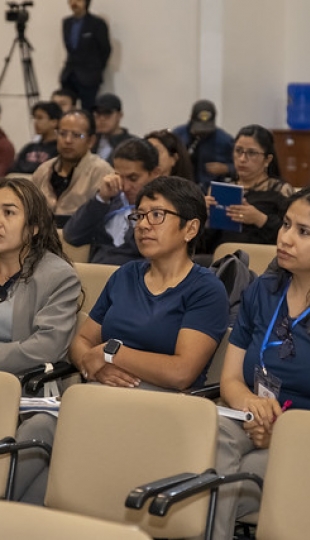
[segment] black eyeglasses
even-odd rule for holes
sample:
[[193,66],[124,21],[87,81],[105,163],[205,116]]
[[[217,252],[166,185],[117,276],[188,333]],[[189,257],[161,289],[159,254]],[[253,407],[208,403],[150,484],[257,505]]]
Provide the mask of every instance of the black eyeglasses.
[[151,211],[145,212],[136,211],[128,215],[128,219],[134,227],[138,224],[142,222],[145,217],[150,225],[159,225],[163,223],[165,219],[167,214],[173,215],[178,217],[182,219],[186,219],[176,212],[170,210],[162,209],[152,209]]
[[286,359],[289,357],[294,357],[296,354],[290,322],[286,316],[282,321],[276,328],[276,335],[282,342],[279,347],[279,355],[280,359]]
[[234,150],[234,154],[240,158],[243,154],[247,160],[248,159],[252,160],[256,158],[257,158],[258,155],[265,155],[265,153],[264,152],[260,152],[253,149],[251,149],[245,150],[244,148],[240,147],[235,147]]

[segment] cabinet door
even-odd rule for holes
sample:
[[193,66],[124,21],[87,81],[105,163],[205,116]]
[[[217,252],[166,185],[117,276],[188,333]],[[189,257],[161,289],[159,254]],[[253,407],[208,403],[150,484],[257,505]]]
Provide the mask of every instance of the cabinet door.
[[276,130],[273,132],[274,136],[275,146],[279,162],[280,169],[282,177],[296,187],[301,187],[310,185],[310,131],[280,130]]

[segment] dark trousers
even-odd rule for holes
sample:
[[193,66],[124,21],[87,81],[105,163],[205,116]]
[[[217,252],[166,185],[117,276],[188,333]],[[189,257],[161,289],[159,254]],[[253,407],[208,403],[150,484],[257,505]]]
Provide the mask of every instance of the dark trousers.
[[99,89],[101,83],[91,86],[86,86],[80,83],[77,79],[74,73],[72,73],[61,86],[65,89],[68,89],[74,92],[81,101],[81,107],[87,110],[92,111],[93,107],[95,103],[95,99]]

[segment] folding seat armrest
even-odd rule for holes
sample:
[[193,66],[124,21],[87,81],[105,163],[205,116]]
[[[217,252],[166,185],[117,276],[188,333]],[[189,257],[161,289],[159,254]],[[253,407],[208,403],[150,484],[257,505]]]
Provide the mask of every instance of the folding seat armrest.
[[42,364],[41,365],[25,370],[16,375],[18,378],[22,387],[23,388],[28,381],[35,376],[41,374],[43,374],[45,370],[45,366],[46,365]]
[[155,515],[163,517],[172,505],[187,498],[207,490],[213,491],[217,491],[220,486],[224,484],[232,483],[244,480],[250,480],[255,482],[262,490],[263,481],[259,476],[253,473],[238,473],[225,476],[226,475],[218,475],[214,470],[210,470],[194,478],[179,484],[158,494],[152,502],[149,508],[149,513]]
[[183,394],[205,397],[211,400],[214,400],[220,397],[220,382],[216,383],[208,384],[202,387],[191,387],[182,392],[185,393]]
[[17,442],[11,437],[7,437],[0,440],[0,455],[16,453],[22,450],[33,448],[40,448],[46,451],[47,455],[50,457],[52,451],[52,447],[47,443],[43,441],[39,440],[28,440]]
[[74,365],[64,361],[54,363],[52,368],[49,372],[44,372],[44,365],[43,367],[43,371],[35,370],[34,369],[32,377],[28,372],[26,381],[24,384],[25,391],[29,394],[35,395],[43,388],[45,383],[56,380],[74,373],[78,372],[77,368]]
[[129,494],[126,499],[125,504],[126,508],[141,509],[147,500],[148,499],[155,496],[159,493],[172,487],[189,480],[197,477],[199,475],[192,473],[183,473],[173,476],[162,479],[134,488]]
[[13,498],[14,486],[16,469],[19,451],[32,448],[40,448],[44,450],[47,454],[49,460],[52,452],[52,448],[49,444],[39,440],[31,440],[16,442],[14,438],[10,437],[7,437],[0,440],[0,455],[10,454],[10,464],[8,478],[6,487],[5,498],[7,500],[12,500]]

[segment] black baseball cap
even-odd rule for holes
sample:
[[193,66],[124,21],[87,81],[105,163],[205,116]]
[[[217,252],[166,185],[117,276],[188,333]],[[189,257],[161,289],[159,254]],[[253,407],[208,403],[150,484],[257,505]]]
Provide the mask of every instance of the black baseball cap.
[[216,110],[215,106],[212,101],[206,100],[201,100],[196,102],[193,106],[191,114],[190,125],[190,130],[192,134],[202,136],[210,134],[214,132],[216,128],[215,120],[216,114]]
[[110,93],[106,93],[97,97],[92,111],[105,114],[109,114],[116,111],[119,112],[122,110],[122,106],[121,101],[117,95]]

